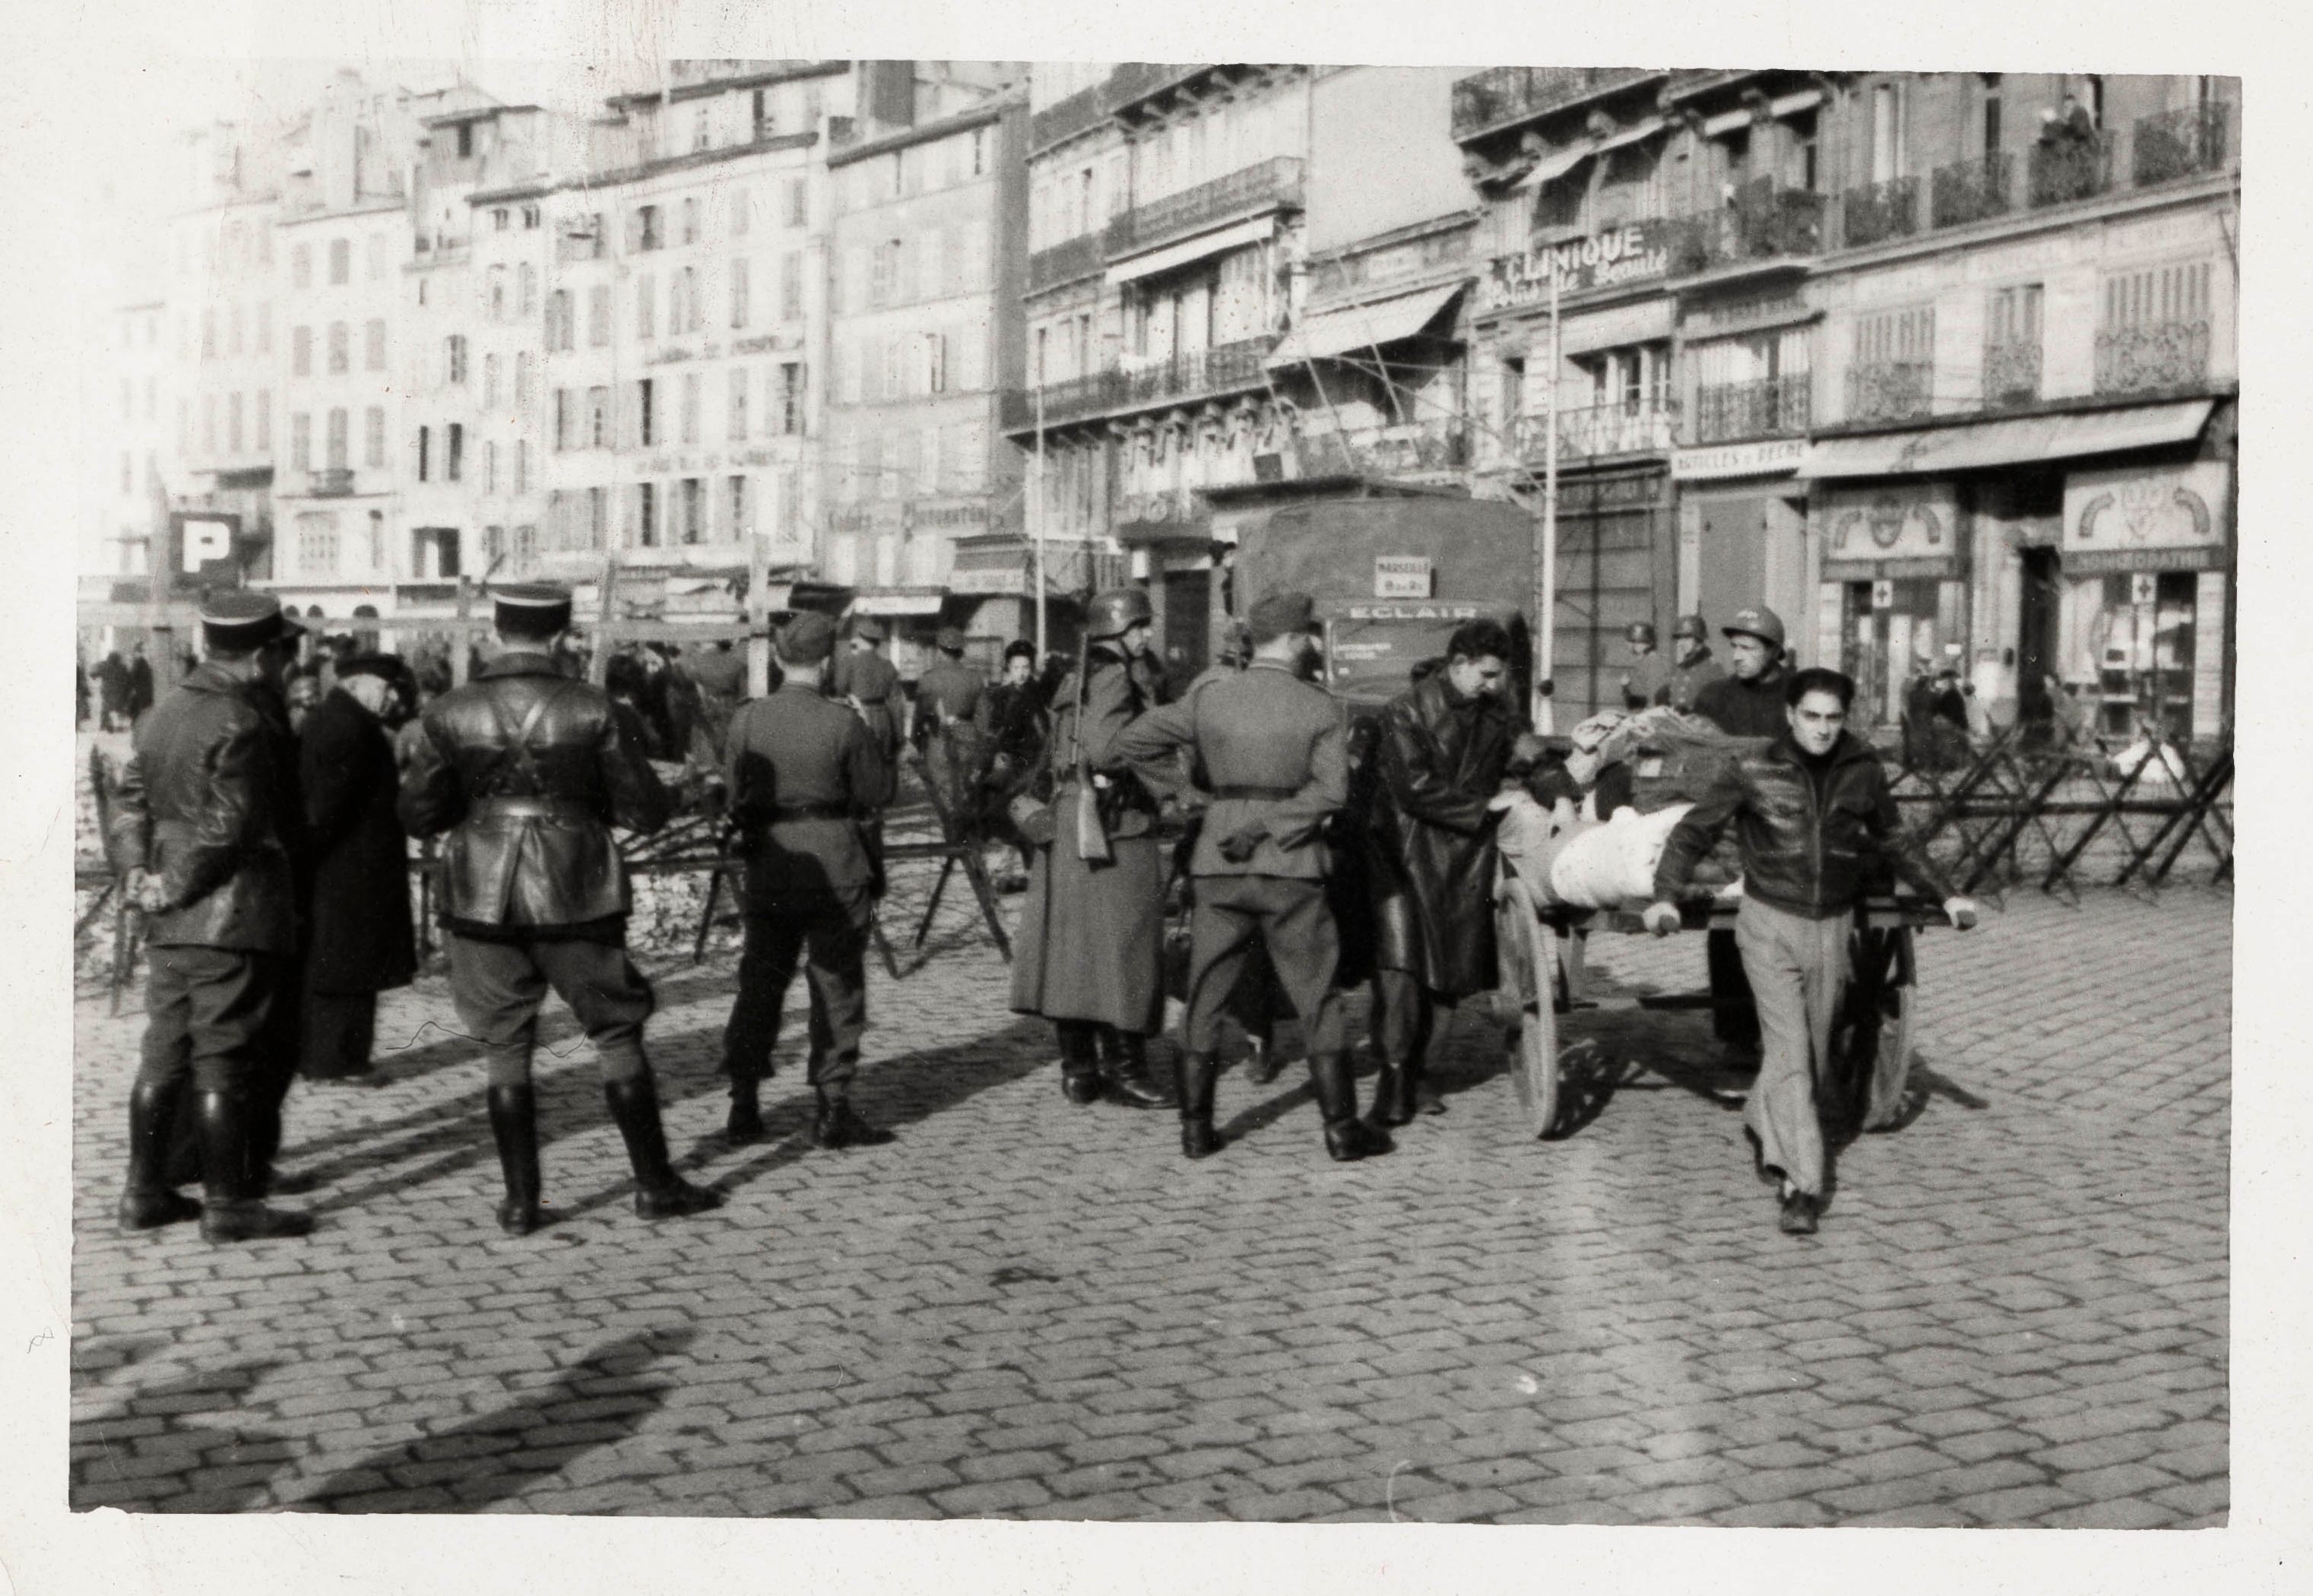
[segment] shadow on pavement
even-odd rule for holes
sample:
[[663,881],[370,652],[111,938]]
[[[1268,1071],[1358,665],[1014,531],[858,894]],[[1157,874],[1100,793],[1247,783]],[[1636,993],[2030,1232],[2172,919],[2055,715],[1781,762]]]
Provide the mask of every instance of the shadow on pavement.
[[[186,1374],[125,1395],[112,1407],[70,1427],[75,1446],[95,1443],[104,1449],[95,1456],[75,1459],[70,1471],[69,1504],[75,1509],[128,1504],[122,1497],[133,1490],[138,1511],[225,1513],[263,1504],[271,1478],[295,1455],[294,1444],[273,1432],[230,1422],[249,1391],[280,1364],[266,1360]],[[102,1428],[127,1420],[157,1420],[163,1427],[158,1433],[116,1443],[101,1437]],[[129,1469],[127,1464],[146,1464],[165,1451],[183,1458],[173,1470]],[[229,1484],[205,1486],[202,1476],[213,1472],[225,1475]],[[163,1483],[172,1476],[189,1488],[163,1494]]]
[[295,1505],[362,1513],[361,1499],[381,1493],[427,1489],[443,1499],[396,1507],[391,1511],[472,1511],[516,1495],[591,1451],[628,1439],[661,1407],[675,1382],[669,1375],[643,1376],[664,1359],[682,1354],[697,1333],[687,1326],[641,1332],[602,1345],[548,1384],[509,1406],[433,1434],[373,1454],[325,1478]]

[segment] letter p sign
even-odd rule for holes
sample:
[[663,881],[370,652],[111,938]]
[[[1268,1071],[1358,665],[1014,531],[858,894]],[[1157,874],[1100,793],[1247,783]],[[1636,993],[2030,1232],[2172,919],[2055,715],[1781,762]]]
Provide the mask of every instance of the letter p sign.
[[235,549],[242,522],[237,514],[222,512],[179,512],[171,516],[176,552],[171,574],[178,591],[240,585],[242,577]]
[[184,522],[180,568],[186,574],[200,574],[207,562],[227,559],[231,556],[233,537],[230,524],[220,521],[188,518]]

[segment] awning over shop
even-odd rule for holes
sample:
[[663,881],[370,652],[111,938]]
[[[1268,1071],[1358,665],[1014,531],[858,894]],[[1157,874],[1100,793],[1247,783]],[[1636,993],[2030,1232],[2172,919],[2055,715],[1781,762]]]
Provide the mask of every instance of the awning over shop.
[[1319,311],[1289,332],[1265,361],[1271,370],[1403,340],[1418,334],[1438,318],[1466,286],[1457,282],[1351,306]]
[[1530,189],[1561,177],[1596,153],[1595,147],[1586,142],[1561,149],[1543,158],[1512,186],[1513,191]]
[[854,613],[873,616],[937,616],[940,611],[945,595],[942,591],[862,592],[854,599],[851,608]]
[[1113,264],[1108,269],[1107,281],[1112,284],[1127,284],[1247,244],[1260,242],[1273,235],[1275,217],[1265,215]]
[[1665,125],[1665,119],[1660,115],[1648,118],[1602,140],[1596,147],[1595,153],[1603,153],[1647,138],[1661,131]]
[[1800,479],[1921,475],[2099,454],[2185,443],[2200,434],[2215,401],[2203,399],[2117,409],[2015,417],[1960,426],[1819,440],[1811,444],[1796,474]]

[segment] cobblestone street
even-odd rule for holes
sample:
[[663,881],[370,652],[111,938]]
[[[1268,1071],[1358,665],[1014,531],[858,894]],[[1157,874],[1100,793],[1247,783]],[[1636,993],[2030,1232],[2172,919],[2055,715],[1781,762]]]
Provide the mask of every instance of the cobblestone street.
[[[770,1142],[727,1149],[715,1064],[733,961],[647,960],[663,999],[651,1035],[678,1160],[730,1195],[719,1214],[650,1226],[638,1221],[592,1057],[557,1004],[540,1073],[547,1196],[562,1217],[532,1239],[502,1236],[479,1065],[435,975],[383,1006],[387,1090],[296,1089],[285,1163],[321,1178],[312,1240],[212,1249],[188,1226],[124,1238],[111,1225],[140,1014],[78,1002],[71,1501],[163,1512],[270,1509],[1639,1523],[2207,1526],[2227,1517],[2230,894],[2176,887],[2154,900],[2093,892],[2077,908],[2023,891],[1974,934],[1922,934],[1918,1118],[1848,1149],[1820,1236],[1778,1235],[1699,1014],[1576,1014],[1566,1026],[1584,1123],[1564,1140],[1525,1139],[1492,1025],[1476,1006],[1455,1019],[1441,1074],[1451,1112],[1409,1127],[1392,1158],[1331,1165],[1300,1071],[1265,1088],[1222,1076],[1223,1155],[1184,1162],[1170,1116],[1063,1102],[1047,1032],[1005,1012],[1005,969],[952,892],[924,965],[896,986],[877,968],[860,1107],[898,1141],[834,1154],[808,1146],[796,1013],[766,1104]],[[1702,941],[1596,938],[1591,968],[1626,990],[1698,986]]]

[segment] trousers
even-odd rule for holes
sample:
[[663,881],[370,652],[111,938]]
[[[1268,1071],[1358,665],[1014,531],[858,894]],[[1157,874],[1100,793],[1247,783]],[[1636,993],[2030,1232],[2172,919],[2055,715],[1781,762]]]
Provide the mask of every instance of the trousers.
[[1746,967],[1733,931],[1710,930],[1706,934],[1706,960],[1711,995],[1714,1000],[1712,1024],[1715,1036],[1721,1041],[1740,1048],[1758,1046],[1761,1027],[1752,1005],[1753,994],[1746,977]]
[[1735,934],[1757,1007],[1762,1043],[1761,1072],[1745,1106],[1745,1122],[1760,1142],[1762,1162],[1781,1171],[1803,1193],[1821,1195],[1826,1157],[1817,1109],[1818,1093],[1828,1074],[1830,1038],[1847,975],[1851,913],[1815,920],[1746,897],[1737,915]]
[[201,1091],[265,1096],[285,1050],[270,1045],[288,961],[277,955],[201,946],[168,945],[149,948],[146,1026],[140,1054],[139,1080],[148,1085],[179,1087],[189,1075]]
[[655,1009],[655,994],[621,945],[590,941],[543,939],[512,941],[476,938],[445,932],[453,1001],[465,1030],[484,1044],[489,1084],[507,1086],[529,1084],[539,1011],[550,987],[567,1004],[594,1046],[606,1081],[640,1076],[647,1068],[641,1040],[644,1024]]
[[302,1043],[299,1070],[308,1080],[340,1079],[359,1074],[372,1068],[378,995],[374,992],[329,994],[307,992],[303,995]]
[[737,993],[725,1034],[723,1063],[734,1083],[757,1083],[772,1074],[771,1057],[781,1027],[786,995],[801,962],[809,993],[809,1082],[831,1097],[846,1096],[856,1074],[866,1022],[865,957],[870,936],[872,901],[865,888],[853,892],[802,894],[774,904],[752,904],[747,912]]
[[1376,1050],[1385,1062],[1402,1066],[1419,1066],[1423,1063],[1433,1033],[1438,997],[1411,971],[1384,968],[1375,972],[1371,1030]]
[[1346,1047],[1341,1002],[1333,986],[1340,958],[1339,933],[1322,881],[1265,876],[1206,875],[1196,877],[1184,1046],[1190,1053],[1209,1054],[1218,1050],[1225,1006],[1240,979],[1256,938],[1264,945],[1279,985],[1302,1020],[1311,1056],[1341,1053]]

